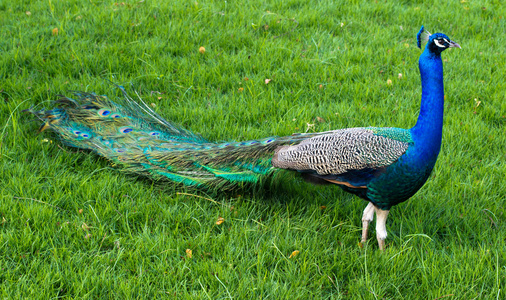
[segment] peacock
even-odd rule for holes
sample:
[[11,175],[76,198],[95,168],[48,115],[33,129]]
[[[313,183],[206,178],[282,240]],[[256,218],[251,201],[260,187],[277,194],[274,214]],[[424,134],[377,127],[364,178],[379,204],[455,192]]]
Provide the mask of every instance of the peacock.
[[296,134],[283,137],[270,137],[252,141],[215,143],[159,116],[138,96],[136,101],[120,86],[123,98],[113,101],[106,96],[85,92],[74,92],[72,97],[62,96],[55,101],[56,107],[49,110],[27,110],[43,121],[40,131],[50,129],[57,133],[63,143],[69,146],[92,151],[106,158],[124,170],[160,181],[164,180],[192,187],[216,190],[226,190],[252,184],[258,184],[280,169],[296,171],[306,180],[315,183],[335,184],[344,190],[368,201],[362,217],[362,244],[367,241],[369,225],[376,213],[376,235],[380,250],[384,249],[387,235],[386,222],[390,208],[406,200],[416,193],[427,180],[436,162],[440,149],[442,137],[444,95],[442,53],[445,49],[460,46],[441,33],[431,34],[422,27],[417,35],[417,44],[420,49],[422,41],[427,43],[419,59],[422,87],[421,109],[416,125],[410,129],[386,127],[367,127],[342,129],[317,133]]

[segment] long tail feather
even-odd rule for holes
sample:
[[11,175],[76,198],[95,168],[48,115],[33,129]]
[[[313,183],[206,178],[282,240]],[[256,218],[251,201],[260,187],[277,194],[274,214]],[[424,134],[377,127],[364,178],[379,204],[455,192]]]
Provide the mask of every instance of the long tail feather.
[[104,96],[100,96],[93,93],[74,92],[75,99],[63,96],[56,101],[57,107],[50,110],[27,110],[43,121],[40,131],[50,129],[57,133],[65,145],[90,150],[110,160],[127,171],[159,180],[168,180],[189,186],[227,189],[247,183],[257,183],[272,174],[275,170],[270,163],[277,146],[298,143],[312,134],[301,134],[285,137],[273,137],[243,142],[213,143],[196,134],[162,118],[139,98],[140,104],[134,100],[120,87],[125,97],[117,103]]

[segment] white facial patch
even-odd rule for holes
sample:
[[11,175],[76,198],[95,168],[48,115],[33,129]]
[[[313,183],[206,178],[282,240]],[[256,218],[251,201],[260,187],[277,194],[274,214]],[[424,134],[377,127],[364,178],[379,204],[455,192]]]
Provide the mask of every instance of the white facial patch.
[[434,42],[436,45],[437,46],[441,48],[445,48],[445,46],[439,43],[440,42],[436,39],[435,38]]

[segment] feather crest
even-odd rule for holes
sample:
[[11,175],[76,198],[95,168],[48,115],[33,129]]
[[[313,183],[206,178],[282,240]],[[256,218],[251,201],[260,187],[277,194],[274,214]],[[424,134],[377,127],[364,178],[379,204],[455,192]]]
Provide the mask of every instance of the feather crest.
[[426,30],[425,29],[423,25],[422,26],[420,30],[417,35],[417,45],[421,50],[421,44],[422,42],[426,42],[428,41],[431,34]]

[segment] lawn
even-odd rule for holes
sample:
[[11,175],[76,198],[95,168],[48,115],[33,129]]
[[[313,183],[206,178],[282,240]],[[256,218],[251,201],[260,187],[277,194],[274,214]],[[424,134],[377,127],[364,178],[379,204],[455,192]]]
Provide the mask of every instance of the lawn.
[[[424,1],[194,1],[17,1],[0,1],[0,297],[12,299],[106,299],[110,298],[245,299],[506,299],[506,50],[506,8],[500,0]],[[213,194],[154,182],[118,171],[109,162],[93,154],[64,146],[50,132],[36,133],[40,123],[22,109],[50,107],[58,95],[80,90],[105,94],[113,99],[121,95],[111,82],[125,86],[131,94],[134,90],[162,116],[215,141],[258,139],[269,136],[363,126],[388,126],[408,128],[415,124],[421,95],[416,34],[422,24],[431,32],[443,32],[463,47],[443,52],[446,96],[442,152],[431,178],[414,197],[390,210],[386,251],[380,253],[373,233],[364,248],[359,247],[362,211],[367,203],[333,186],[312,186],[291,173],[279,172],[271,184],[247,190]]]

